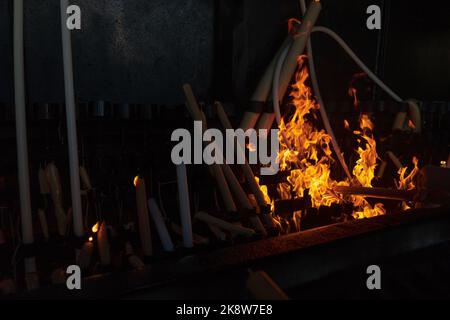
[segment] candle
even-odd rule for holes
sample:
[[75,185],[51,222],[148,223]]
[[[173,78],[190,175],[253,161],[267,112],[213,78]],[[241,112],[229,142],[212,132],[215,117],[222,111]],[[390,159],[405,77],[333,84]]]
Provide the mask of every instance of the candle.
[[[232,212],[238,211],[237,209],[226,181],[221,167],[217,164],[213,164],[208,168],[212,168],[210,170],[211,174],[215,180],[220,192],[225,205],[226,210]],[[183,85],[183,90],[185,94],[187,103],[187,107],[190,114],[194,121],[202,121],[203,125],[203,129],[207,129],[206,123],[206,119],[203,113],[201,112],[196,99],[189,84]]]
[[214,225],[228,231],[241,235],[247,236],[251,236],[255,234],[255,231],[249,228],[247,228],[237,225],[233,224],[215,217],[203,212],[198,212],[195,216],[195,218],[208,224],[213,225]]
[[80,168],[80,177],[83,184],[83,189],[89,191],[93,189],[92,186],[89,175],[88,174],[86,170],[82,165]]
[[129,241],[127,241],[125,245],[125,253],[128,258],[128,263],[129,261],[130,266],[137,270],[142,269],[146,266],[145,265],[141,259],[137,256],[134,253],[133,247]]
[[82,237],[84,234],[80,187],[80,179],[78,155],[77,129],[76,126],[75,99],[73,77],[72,52],[71,37],[70,31],[66,25],[67,14],[66,11],[69,5],[68,0],[60,0],[62,46],[63,52],[63,61],[65,93],[66,116],[67,130],[67,135],[69,154],[70,182],[71,186],[71,194],[73,214],[73,220],[74,232],[77,237]]
[[[290,34],[284,41],[277,52],[267,68],[266,69],[253,94],[251,100],[253,102],[265,103],[268,99],[271,86],[276,63],[278,61],[279,57],[285,48],[290,46],[292,42],[292,35]],[[245,131],[250,128],[254,128],[257,122],[261,112],[250,111],[246,111],[243,117],[239,126],[241,128]],[[267,113],[263,113],[262,117],[267,117]]]
[[81,249],[80,251],[79,249],[78,255],[76,260],[79,267],[83,270],[89,267],[94,248],[94,246],[93,237],[90,237],[88,241],[84,243]]
[[178,192],[180,211],[180,215],[182,228],[183,238],[183,246],[189,248],[193,247],[193,240],[192,231],[191,216],[188,185],[187,177],[186,168],[185,164],[181,164],[176,166],[177,180],[178,188]]
[[[14,58],[14,86],[15,108],[16,131],[17,149],[18,171],[20,206],[21,218],[22,240],[24,244],[28,245],[34,242],[32,219],[30,189],[27,141],[26,112],[24,62],[23,25],[23,0],[14,0],[13,44]],[[38,281],[36,273],[35,257],[29,257],[25,259],[25,269],[28,290],[38,287]]]
[[279,92],[278,96],[279,100],[282,100],[285,94],[293,76],[297,68],[297,60],[298,56],[302,54],[305,48],[310,35],[312,29],[316,21],[321,10],[321,5],[319,1],[312,1],[310,4],[301,24],[300,23],[298,34],[289,51],[287,55],[281,71],[280,81],[278,91]]
[[110,265],[111,261],[110,251],[110,247],[109,243],[107,230],[105,222],[104,221],[101,225],[97,235],[97,239],[98,249],[100,259],[100,263],[102,266],[106,266]]
[[58,234],[61,236],[65,236],[66,222],[67,224],[65,212],[63,208],[62,197],[62,191],[59,174],[58,170],[54,163],[49,163],[46,168],[46,174],[50,187],[52,199],[54,205],[56,220],[57,220]]
[[[195,233],[193,233],[193,243],[197,245],[202,245],[209,244],[209,239],[199,235]],[[171,227],[172,231],[181,236],[183,235],[183,232],[181,227],[172,222],[171,225]]]
[[[235,138],[235,148],[237,152],[239,158],[245,158],[245,163],[240,166],[248,184],[257,201],[259,205],[263,206],[267,205],[266,200],[265,202],[264,196],[257,183],[254,174],[247,161],[245,155],[243,155],[244,146],[237,145],[238,141]],[[231,123],[228,118],[227,114],[225,112],[221,103],[217,101],[215,104],[218,117],[224,129],[233,129]]]
[[139,231],[141,242],[143,252],[145,256],[152,256],[153,251],[152,246],[151,232],[149,219],[148,215],[147,200],[145,181],[143,178],[138,177],[135,181],[136,191],[136,200],[138,220]]
[[[162,244],[164,250],[170,252],[174,251],[174,246],[166,226],[161,213],[158,206],[156,202],[152,197],[148,201],[148,206],[150,214],[154,222]],[[183,239],[189,235],[186,236],[185,228],[183,228]],[[185,245],[186,247],[186,241],[184,241]],[[191,233],[192,235],[192,231],[190,229]]]

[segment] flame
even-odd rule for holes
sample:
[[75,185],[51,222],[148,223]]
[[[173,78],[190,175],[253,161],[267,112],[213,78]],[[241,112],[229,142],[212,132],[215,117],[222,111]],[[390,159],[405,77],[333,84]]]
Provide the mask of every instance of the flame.
[[133,184],[136,188],[137,187],[138,179],[139,181],[139,176],[135,176],[133,180]]
[[[382,204],[378,203],[373,206],[361,196],[350,196],[343,200],[332,189],[338,185],[350,185],[350,181],[346,180],[337,182],[331,178],[331,166],[334,162],[330,147],[331,137],[323,130],[316,128],[315,122],[320,105],[313,99],[310,87],[305,84],[309,75],[307,70],[303,65],[305,55],[298,58],[299,67],[291,93],[292,100],[291,109],[282,119],[279,129],[280,150],[278,156],[281,170],[290,172],[286,182],[278,183],[277,188],[278,196],[282,199],[300,198],[309,195],[312,207],[317,208],[321,206],[330,206],[334,203],[341,203],[345,201],[351,201],[356,209],[352,215],[356,218],[365,218],[384,214],[385,211]],[[372,135],[374,125],[368,116],[364,114],[360,118],[360,125],[361,131],[355,131],[360,141],[365,142],[357,150],[359,157],[353,171],[356,181],[363,186],[370,187],[375,174],[376,162],[378,158],[375,140]],[[294,228],[298,229],[299,218],[301,212],[296,212],[293,220]],[[283,231],[288,223],[277,216],[276,220]],[[261,190],[270,201],[266,186],[261,186]],[[350,128],[349,123],[345,119],[344,126]],[[356,90],[352,90],[354,94],[356,98]]]
[[93,242],[93,238],[91,235],[88,240],[89,242]]
[[91,229],[93,233],[97,233],[99,229],[99,222],[97,222]]
[[416,127],[412,121],[413,120],[408,120],[408,124],[407,124],[409,128],[413,130],[417,128]]
[[361,185],[365,187],[372,187],[371,182],[375,176],[376,162],[378,158],[376,147],[376,142],[373,137],[371,133],[374,127],[374,126],[370,119],[366,114],[362,114],[360,118],[360,125],[361,131],[354,131],[366,142],[364,149],[359,145],[357,152],[360,158],[356,162],[356,164],[353,170],[353,174]]
[[409,174],[405,177],[406,172],[408,168],[407,167],[403,167],[398,170],[399,177],[399,181],[397,182],[396,183],[397,189],[406,190],[411,190],[415,189],[414,178],[417,174],[419,172],[418,163],[418,159],[414,156],[412,160],[414,167]]

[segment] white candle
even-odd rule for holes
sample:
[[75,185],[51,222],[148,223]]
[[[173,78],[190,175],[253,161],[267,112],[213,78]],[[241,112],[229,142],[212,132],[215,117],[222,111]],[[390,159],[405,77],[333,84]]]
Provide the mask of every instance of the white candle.
[[318,17],[321,10],[321,5],[319,1],[312,1],[310,4],[306,13],[299,28],[299,30],[295,40],[292,45],[288,53],[282,68],[281,73],[279,87],[279,92],[278,96],[279,100],[282,100],[285,94],[293,76],[297,68],[297,60],[298,56],[302,54],[305,48],[310,35],[312,29]]
[[176,166],[177,178],[178,188],[178,192],[180,211],[180,215],[182,227],[183,239],[183,243],[185,247],[189,248],[193,247],[192,225],[191,220],[191,214],[189,196],[188,184],[187,179],[186,168],[185,164],[181,164]]
[[[26,116],[25,89],[24,60],[23,27],[23,0],[14,0],[14,7],[13,45],[14,49],[14,83],[15,105],[16,130],[17,148],[18,170],[19,189],[21,218],[22,240],[24,244],[31,244],[34,242],[31,205],[28,158],[27,141]],[[25,258],[25,270],[27,274],[36,272],[35,258]]]
[[[239,158],[245,158],[245,163],[241,165],[242,172],[243,172],[247,182],[259,205],[263,206],[267,205],[266,200],[265,202],[264,196],[257,183],[254,175],[252,170],[249,165],[245,156],[243,153],[244,147],[240,145],[237,145],[238,141],[239,140],[235,139],[235,148],[237,152]],[[225,112],[221,103],[217,101],[215,104],[218,117],[224,129],[233,129],[231,123],[228,118],[227,114]]]
[[69,161],[73,218],[74,232],[77,237],[81,237],[84,235],[80,187],[80,179],[78,155],[77,131],[76,124],[75,101],[73,75],[72,54],[71,35],[70,30],[66,27],[67,14],[66,10],[69,5],[69,0],[60,0],[61,20],[61,27],[62,41],[64,72],[65,96],[67,130],[67,134],[69,153]]
[[139,177],[135,179],[136,193],[136,200],[138,220],[139,231],[141,242],[143,252],[145,256],[151,256],[153,252],[149,216],[147,205],[147,196],[146,191],[145,180]]
[[[158,206],[156,202],[152,197],[148,201],[148,206],[150,214],[154,222],[160,238],[164,250],[170,252],[174,251],[174,246],[161,213]],[[185,235],[183,231],[183,240]],[[184,232],[184,227],[183,230]]]

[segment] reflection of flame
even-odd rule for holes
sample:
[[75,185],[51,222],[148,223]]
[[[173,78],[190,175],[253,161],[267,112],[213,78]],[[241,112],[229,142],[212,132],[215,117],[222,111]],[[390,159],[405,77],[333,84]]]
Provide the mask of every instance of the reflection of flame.
[[[307,69],[303,67],[304,56],[300,56],[299,61],[299,70],[296,75],[296,80],[291,93],[293,110],[283,117],[279,129],[280,151],[278,156],[281,170],[289,171],[288,182],[279,183],[276,188],[281,199],[301,198],[305,196],[305,191],[310,195],[312,207],[329,206],[334,203],[342,203],[343,199],[336,195],[332,190],[336,185],[350,185],[348,180],[338,182],[332,179],[330,167],[334,161],[330,147],[331,137],[323,130],[317,129],[313,122],[320,107],[318,103],[313,99],[311,90],[305,83],[308,77]],[[362,115],[360,119],[361,131],[355,131],[359,138],[365,142],[365,146],[358,148],[357,152],[360,157],[355,166],[353,173],[357,181],[363,186],[372,187],[371,182],[373,178],[377,160],[376,143],[372,136],[373,124],[367,115]],[[384,214],[385,212],[382,204],[375,204],[374,208],[362,196],[349,196],[347,200],[351,201],[355,207],[354,218],[361,218]],[[277,222],[284,228],[287,222],[278,217]],[[299,212],[296,212],[293,220],[296,225],[299,221]],[[267,187],[263,186],[260,188],[267,197]],[[344,126],[349,128],[349,123],[345,119]],[[356,90],[354,92],[356,98]]]
[[98,222],[91,228],[93,229],[91,229],[93,233],[97,233],[99,229],[99,222]]
[[417,128],[416,127],[412,121],[410,120],[408,120],[408,127],[413,130]]

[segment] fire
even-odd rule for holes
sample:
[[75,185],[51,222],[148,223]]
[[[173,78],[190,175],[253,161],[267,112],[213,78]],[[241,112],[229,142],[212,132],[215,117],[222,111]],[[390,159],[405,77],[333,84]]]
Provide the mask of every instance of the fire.
[[138,179],[139,181],[139,176],[135,176],[133,180],[133,184],[136,188],[137,187]]
[[93,242],[93,238],[91,235],[88,240],[89,242]]
[[399,177],[399,181],[397,182],[396,183],[397,189],[406,190],[411,190],[415,189],[414,179],[418,172],[419,172],[418,163],[418,159],[414,156],[412,160],[414,167],[409,174],[405,177],[406,172],[408,168],[407,167],[403,167],[398,170]]
[[366,142],[364,149],[359,145],[357,152],[360,158],[356,162],[356,164],[353,170],[353,174],[361,185],[365,187],[372,187],[371,182],[375,176],[376,162],[378,158],[376,147],[376,142],[372,135],[372,131],[374,126],[370,119],[366,114],[362,114],[360,118],[360,125],[361,131],[355,131],[355,134],[359,135]]
[[[282,119],[279,128],[280,151],[278,156],[281,170],[290,172],[286,182],[279,183],[277,187],[278,194],[281,199],[301,198],[309,195],[312,207],[317,208],[321,206],[330,206],[334,203],[341,203],[345,201],[351,201],[355,209],[353,216],[358,219],[381,215],[385,213],[383,205],[378,203],[373,206],[361,196],[350,196],[343,200],[332,189],[338,185],[350,185],[351,181],[335,181],[331,175],[331,166],[334,162],[330,148],[331,138],[324,130],[316,128],[315,123],[320,106],[314,99],[310,88],[306,83],[308,76],[308,71],[303,65],[305,55],[298,58],[299,70],[296,75],[296,81],[292,88],[291,94],[292,100],[291,109]],[[371,120],[366,114],[360,116],[360,131],[354,131],[360,141],[364,141],[357,151],[359,157],[353,170],[354,182],[366,187],[372,187],[372,181],[375,175],[376,164],[378,157],[376,150],[376,142],[372,134],[374,126]],[[296,212],[293,221],[296,226],[300,218],[300,212]],[[270,201],[266,186],[261,186],[261,190]],[[282,226],[287,224],[278,216],[276,221]],[[349,123],[345,119],[344,126],[349,129]],[[356,89],[354,95],[356,100]]]

